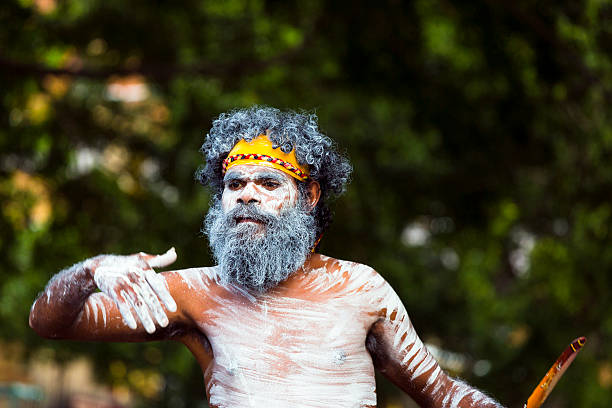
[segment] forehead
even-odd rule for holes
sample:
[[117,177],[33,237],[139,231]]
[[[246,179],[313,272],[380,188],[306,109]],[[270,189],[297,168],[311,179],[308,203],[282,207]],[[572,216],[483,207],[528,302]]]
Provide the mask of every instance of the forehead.
[[281,171],[275,168],[249,164],[245,164],[241,165],[235,165],[225,173],[224,180],[233,179],[274,179],[278,181],[291,182],[295,179]]

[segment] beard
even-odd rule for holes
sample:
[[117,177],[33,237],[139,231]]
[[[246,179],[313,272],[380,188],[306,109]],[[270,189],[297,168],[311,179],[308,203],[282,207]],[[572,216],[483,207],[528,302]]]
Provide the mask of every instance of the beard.
[[[220,268],[220,280],[222,284],[237,284],[248,289],[263,293],[286,279],[303,265],[315,241],[316,221],[312,214],[304,210],[303,201],[300,197],[296,206],[284,210],[277,216],[261,211],[255,204],[239,204],[227,213],[222,210],[220,200],[215,198],[205,219],[203,231],[208,237],[213,255]],[[237,222],[245,217],[258,222]]]

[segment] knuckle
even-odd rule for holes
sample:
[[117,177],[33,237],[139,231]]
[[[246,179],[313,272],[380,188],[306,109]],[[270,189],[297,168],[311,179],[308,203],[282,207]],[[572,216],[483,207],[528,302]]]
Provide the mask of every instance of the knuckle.
[[132,282],[139,282],[140,280],[140,273],[139,275],[138,271],[132,270],[128,270],[126,273],[126,277]]
[[143,252],[138,252],[140,253],[133,254],[131,257],[132,260],[134,264],[139,265],[146,264],[147,254]]

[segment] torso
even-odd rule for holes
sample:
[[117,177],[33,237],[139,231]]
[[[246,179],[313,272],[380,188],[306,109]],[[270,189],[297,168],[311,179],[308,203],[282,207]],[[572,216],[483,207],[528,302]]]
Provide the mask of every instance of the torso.
[[297,272],[279,286],[264,294],[254,295],[237,288],[221,286],[216,278],[216,268],[196,268],[177,272],[190,292],[200,292],[201,296],[188,296],[190,302],[184,305],[185,314],[193,320],[204,339],[194,342],[192,338],[185,342],[198,359],[203,370],[209,404],[214,407],[365,407],[376,406],[375,380],[372,359],[366,348],[366,339],[369,330],[379,317],[376,305],[385,296],[386,282],[369,267],[349,262],[340,261],[314,254],[303,269]]

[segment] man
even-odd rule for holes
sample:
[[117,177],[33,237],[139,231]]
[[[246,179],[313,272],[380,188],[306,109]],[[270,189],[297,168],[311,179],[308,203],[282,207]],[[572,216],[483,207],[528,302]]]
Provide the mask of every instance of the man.
[[328,257],[315,252],[319,237],[330,221],[328,199],[342,192],[352,170],[347,160],[335,151],[332,141],[318,131],[316,116],[255,107],[223,114],[215,121],[202,148],[207,165],[196,174],[199,180],[212,188],[214,195],[204,228],[218,266],[157,273],[152,268],[167,266],[177,258],[173,248],[159,257],[142,253],[128,256],[102,255],[79,263],[55,275],[32,307],[29,323],[42,337],[102,341],[144,341],[174,339],[188,346],[202,368],[209,404],[214,407],[375,407],[376,403],[375,366],[423,407],[501,407],[494,400],[445,374],[418,337],[397,294],[371,267]]

